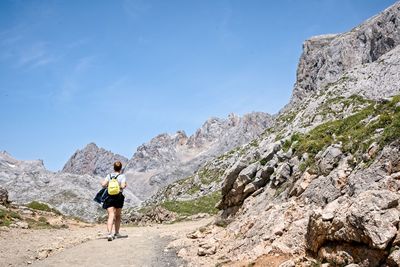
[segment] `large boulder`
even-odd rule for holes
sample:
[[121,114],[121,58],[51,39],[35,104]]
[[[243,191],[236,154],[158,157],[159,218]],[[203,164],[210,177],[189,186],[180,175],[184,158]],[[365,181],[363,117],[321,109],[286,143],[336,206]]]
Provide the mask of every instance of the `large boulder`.
[[252,164],[251,164],[240,172],[233,186],[234,189],[239,190],[243,190],[243,188],[253,180],[257,172],[259,165],[259,163],[257,162]]
[[[386,190],[371,190],[362,193],[354,199],[346,196],[341,197],[329,204],[322,210],[316,212],[310,216],[306,237],[307,246],[309,250],[315,253],[322,253],[320,249],[327,250],[323,247],[341,246],[344,244],[349,244],[355,247],[362,246],[371,251],[371,255],[368,254],[364,255],[357,254],[357,250],[348,250],[350,254],[353,253],[352,258],[362,259],[366,257],[376,257],[376,250],[385,251],[397,233],[397,225],[399,222],[400,211],[398,209],[399,194]],[[386,253],[381,253],[383,258]]]
[[240,160],[237,162],[236,162],[233,166],[226,170],[222,178],[223,182],[221,190],[222,191],[222,195],[226,195],[232,188],[240,172],[247,167],[247,164],[244,162]]

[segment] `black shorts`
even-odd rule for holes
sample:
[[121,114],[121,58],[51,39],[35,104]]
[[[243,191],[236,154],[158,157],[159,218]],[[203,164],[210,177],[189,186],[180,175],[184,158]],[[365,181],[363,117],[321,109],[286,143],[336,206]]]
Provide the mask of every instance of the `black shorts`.
[[117,194],[119,195],[111,196],[109,195],[105,200],[103,204],[103,209],[106,209],[110,207],[121,208],[123,207],[125,197],[124,196],[122,193]]

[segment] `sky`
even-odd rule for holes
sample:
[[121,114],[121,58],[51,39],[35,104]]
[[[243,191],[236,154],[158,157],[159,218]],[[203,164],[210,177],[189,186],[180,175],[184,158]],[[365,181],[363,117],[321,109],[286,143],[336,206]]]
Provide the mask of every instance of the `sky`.
[[53,171],[60,170],[74,152],[92,142],[108,150],[131,158],[137,147],[161,133],[174,133],[180,129],[191,135],[210,117],[226,118],[230,113],[242,115],[256,110],[275,114],[289,101],[296,76],[296,70],[304,41],[314,35],[345,32],[393,4],[394,0],[184,0],[95,0],[50,0],[0,0],[0,113],[1,119],[0,148],[20,160],[43,159],[46,167]]

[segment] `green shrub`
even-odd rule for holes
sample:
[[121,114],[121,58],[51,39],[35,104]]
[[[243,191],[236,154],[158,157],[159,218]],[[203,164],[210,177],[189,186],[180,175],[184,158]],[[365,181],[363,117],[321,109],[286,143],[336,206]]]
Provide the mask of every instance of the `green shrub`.
[[32,201],[26,206],[29,208],[37,210],[45,211],[49,212],[53,212],[57,214],[61,214],[58,210],[54,209],[47,205],[47,204],[36,201]]

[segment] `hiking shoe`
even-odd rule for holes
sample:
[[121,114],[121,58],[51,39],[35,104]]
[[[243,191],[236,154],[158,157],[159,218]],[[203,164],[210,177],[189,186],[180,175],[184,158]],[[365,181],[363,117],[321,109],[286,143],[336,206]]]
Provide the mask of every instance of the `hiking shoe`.
[[114,239],[120,238],[123,236],[121,234],[117,233],[115,233],[113,237],[114,237]]
[[107,237],[108,242],[109,241],[112,241],[113,239],[113,237],[110,233]]

